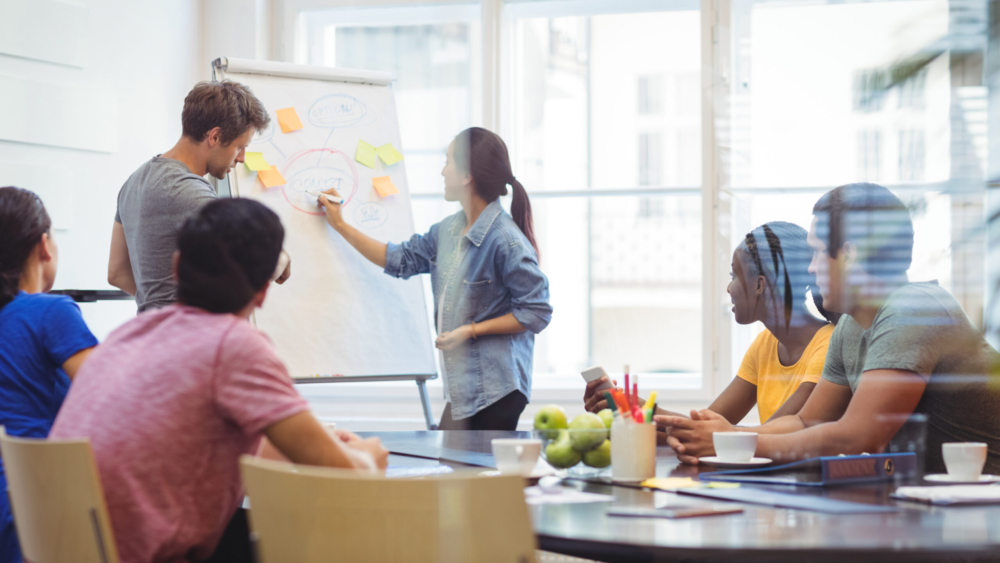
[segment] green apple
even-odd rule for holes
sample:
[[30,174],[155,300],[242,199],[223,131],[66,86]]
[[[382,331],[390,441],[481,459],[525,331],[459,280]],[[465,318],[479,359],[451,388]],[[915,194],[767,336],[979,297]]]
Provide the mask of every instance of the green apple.
[[595,468],[603,468],[611,465],[611,447],[610,440],[605,440],[602,444],[591,450],[584,453],[582,459],[587,466]]
[[[541,408],[536,414],[534,421],[534,426],[535,430],[551,431],[567,429],[567,417],[565,411],[558,405],[553,404]],[[556,432],[545,432],[544,435],[549,438],[555,438]]]
[[581,460],[581,454],[573,449],[569,434],[566,430],[560,430],[557,439],[548,444],[545,451],[545,458],[548,463],[554,467],[559,468],[569,468],[578,464]]
[[614,415],[613,411],[607,408],[598,412],[597,414],[602,420],[606,428],[610,429],[613,421]]
[[579,452],[585,452],[603,443],[608,438],[608,431],[602,418],[595,414],[589,412],[578,415],[569,425],[569,430],[578,430],[581,432],[570,432],[570,439],[573,448]]

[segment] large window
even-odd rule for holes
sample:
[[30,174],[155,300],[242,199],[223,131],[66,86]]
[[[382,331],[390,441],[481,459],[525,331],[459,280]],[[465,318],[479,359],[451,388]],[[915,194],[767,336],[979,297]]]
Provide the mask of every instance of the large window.
[[986,43],[985,5],[933,0],[676,0],[500,1],[440,4],[401,0],[399,6],[337,7],[356,0],[288,0],[299,6],[295,61],[390,71],[399,76],[395,87],[418,230],[459,209],[439,198],[445,147],[457,131],[476,123],[500,132],[509,145],[515,174],[531,194],[544,271],[550,278],[555,316],[536,343],[536,388],[564,381],[578,390],[578,370],[596,363],[617,374],[624,364],[653,377],[658,387],[693,390],[675,397],[706,399],[728,381],[758,327],[735,327],[725,291],[731,248],[753,227],[776,219],[810,226],[812,205],[823,192],[850,181],[873,181],[894,189],[912,209],[917,234],[911,280],[936,279],[955,294],[975,322],[982,323],[985,308],[983,223],[987,128],[983,57]]

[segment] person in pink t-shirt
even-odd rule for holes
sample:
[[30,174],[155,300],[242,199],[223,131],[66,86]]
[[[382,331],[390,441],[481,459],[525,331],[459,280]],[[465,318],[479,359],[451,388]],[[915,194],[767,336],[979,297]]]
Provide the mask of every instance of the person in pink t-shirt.
[[363,440],[348,432],[328,433],[310,412],[266,336],[248,324],[246,317],[263,303],[281,251],[284,231],[276,214],[253,200],[228,199],[211,202],[182,225],[173,267],[178,284],[178,304],[141,314],[112,333],[80,369],[51,430],[50,438],[90,438],[123,563],[250,560],[249,539],[241,504],[243,496],[238,457],[257,451],[265,435],[275,449],[294,463],[377,471],[385,468],[388,453],[377,439]]

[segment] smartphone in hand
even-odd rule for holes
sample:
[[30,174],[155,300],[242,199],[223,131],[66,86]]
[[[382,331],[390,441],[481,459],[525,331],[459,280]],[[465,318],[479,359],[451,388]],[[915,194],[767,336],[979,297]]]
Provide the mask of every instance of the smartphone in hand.
[[[589,383],[604,376],[608,375],[603,368],[599,366],[596,366],[585,369],[581,374],[585,381]],[[609,376],[607,381],[598,386],[596,390],[600,391],[612,389],[614,388]]]

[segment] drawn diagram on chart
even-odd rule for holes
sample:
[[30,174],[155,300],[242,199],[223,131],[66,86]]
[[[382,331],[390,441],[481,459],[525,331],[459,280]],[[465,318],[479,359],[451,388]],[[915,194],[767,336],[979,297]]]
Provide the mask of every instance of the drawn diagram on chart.
[[[308,192],[325,191],[334,187],[343,198],[345,211],[351,213],[357,226],[367,229],[375,229],[386,223],[389,217],[389,209],[381,202],[359,200],[359,173],[354,161],[355,147],[340,150],[329,145],[336,131],[364,126],[378,121],[376,113],[370,111],[365,103],[348,94],[337,93],[320,96],[307,109],[304,129],[293,133],[299,150],[283,150],[279,145],[284,135],[276,134],[276,120],[272,119],[269,126],[254,136],[251,145],[266,145],[278,153],[283,159],[276,168],[286,183],[265,190],[271,193],[280,190],[285,201],[297,211],[310,215],[321,216],[326,214],[317,206],[316,197]],[[302,145],[315,147],[320,137],[325,139],[320,147],[302,149]]]
[[[327,148],[321,149],[308,149],[291,156],[280,170],[287,183],[281,187],[286,200],[297,210],[314,215],[326,215],[317,207],[316,196],[305,192],[310,191],[325,191],[333,187],[344,199],[344,207],[350,204],[357,192],[358,184],[358,174],[351,157],[341,151]],[[318,164],[316,157],[322,165]]]

